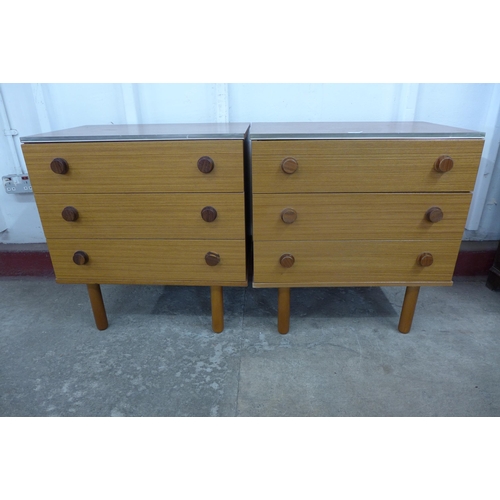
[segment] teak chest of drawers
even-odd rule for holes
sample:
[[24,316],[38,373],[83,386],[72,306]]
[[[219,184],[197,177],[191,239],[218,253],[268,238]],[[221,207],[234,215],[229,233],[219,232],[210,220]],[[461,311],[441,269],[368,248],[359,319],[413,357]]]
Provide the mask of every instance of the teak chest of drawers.
[[278,287],[278,332],[287,333],[289,329],[291,287],[347,286],[407,286],[398,329],[406,334],[410,329],[420,287],[426,285],[450,285],[462,237],[483,146],[483,134],[471,131],[420,122],[394,123],[255,123],[251,125],[254,269],[253,287]]
[[22,138],[23,150],[55,273],[58,283],[86,283],[97,327],[101,330],[107,328],[108,324],[99,284],[150,284],[211,286],[212,327],[217,333],[223,330],[223,286],[247,286],[244,174],[245,153],[247,149],[248,124],[188,124],[184,125],[122,125],[82,127]]
[[[24,153],[58,283],[86,283],[97,327],[104,330],[108,324],[99,284],[149,284],[210,286],[213,331],[223,331],[223,286],[247,286],[249,269],[253,267],[253,287],[278,287],[278,332],[289,332],[291,287],[376,286],[407,286],[398,329],[405,334],[410,330],[420,286],[451,284],[484,141],[482,133],[420,122],[364,123],[259,123],[243,124],[122,125],[82,127],[22,138]],[[253,253],[252,267],[246,259]],[[254,239],[251,253],[246,246]]]

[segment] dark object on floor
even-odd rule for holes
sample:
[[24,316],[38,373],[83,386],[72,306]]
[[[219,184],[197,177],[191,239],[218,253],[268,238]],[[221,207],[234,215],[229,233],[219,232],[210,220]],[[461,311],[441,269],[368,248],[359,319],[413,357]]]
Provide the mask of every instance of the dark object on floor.
[[492,290],[496,290],[500,289],[500,242],[496,253],[494,262],[492,266],[489,271],[486,286]]

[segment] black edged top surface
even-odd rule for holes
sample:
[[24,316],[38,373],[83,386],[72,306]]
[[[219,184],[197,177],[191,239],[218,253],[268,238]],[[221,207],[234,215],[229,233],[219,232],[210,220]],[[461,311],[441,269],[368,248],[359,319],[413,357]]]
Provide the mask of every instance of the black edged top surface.
[[276,140],[299,139],[344,139],[369,138],[374,139],[383,138],[484,138],[485,134],[480,132],[425,122],[294,122],[263,122],[251,124],[250,135],[251,140]]
[[83,126],[29,136],[21,137],[21,143],[67,142],[137,141],[166,140],[203,140],[226,139],[244,139],[249,127],[249,123],[211,123],[209,124],[148,124],[126,125],[101,125]]

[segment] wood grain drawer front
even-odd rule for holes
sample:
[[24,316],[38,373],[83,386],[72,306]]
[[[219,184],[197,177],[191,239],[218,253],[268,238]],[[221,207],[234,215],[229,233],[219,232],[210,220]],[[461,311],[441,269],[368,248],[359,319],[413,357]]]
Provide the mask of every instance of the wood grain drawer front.
[[[363,240],[367,239],[386,240],[403,238],[407,240],[422,239],[461,239],[471,198],[470,193],[456,194],[423,194],[406,193],[402,194],[277,194],[273,195],[257,194],[253,195],[254,227],[254,240]],[[434,222],[430,221],[439,219],[441,211],[442,220]]]
[[[438,282],[450,282],[454,269],[460,241],[344,241],[336,242],[322,241],[300,242],[272,242],[254,241],[254,287],[274,286],[354,286],[399,283],[411,283],[434,284]],[[423,268],[417,261],[420,255],[429,253],[433,256],[433,264]],[[285,255],[293,256],[285,262],[289,267],[283,267],[279,260]]]
[[[62,240],[48,240],[49,249],[56,276],[56,280],[61,283],[165,284],[227,285],[242,286],[246,285],[245,250],[245,241],[214,240],[210,241],[190,240]],[[220,256],[220,263],[212,265],[207,264],[206,255],[211,252]],[[74,254],[82,251],[87,257],[87,262],[78,266],[74,261]]]
[[[244,198],[243,193],[201,194],[153,194],[114,194],[110,195],[96,194],[37,194],[36,199],[46,238],[98,238],[215,239],[245,239]],[[64,220],[62,211],[71,206],[77,213],[76,220]]]
[[[157,141],[23,144],[23,151],[35,194],[40,193],[97,193],[182,192],[243,192],[243,142],[234,140],[189,141]],[[50,166],[54,158],[62,158],[68,163],[67,173],[62,174],[54,173]],[[199,159],[206,156],[213,160],[213,170],[204,174],[198,167]]]
[[[458,191],[467,192],[473,189],[484,141],[474,139],[452,140],[354,140],[304,140],[252,141],[252,161],[253,193],[318,192],[415,192]],[[434,169],[435,160],[444,155],[449,155],[453,160],[453,168],[446,172],[439,172]],[[298,169],[292,173],[285,173],[281,165],[285,158],[293,158],[297,163]],[[284,169],[293,170],[294,164],[288,162]]]

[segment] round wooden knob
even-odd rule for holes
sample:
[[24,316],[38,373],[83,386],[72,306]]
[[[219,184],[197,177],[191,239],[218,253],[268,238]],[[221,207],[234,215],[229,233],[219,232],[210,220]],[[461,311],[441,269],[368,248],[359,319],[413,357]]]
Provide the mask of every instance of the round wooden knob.
[[65,159],[61,158],[54,158],[50,164],[50,167],[53,172],[57,174],[65,174],[68,172],[69,168],[68,162]]
[[285,268],[289,268],[293,266],[295,262],[295,258],[290,254],[283,254],[280,258],[279,262],[281,266]]
[[208,252],[205,256],[205,260],[208,265],[210,266],[214,266],[220,263],[221,257],[220,259],[220,255],[214,252]]
[[88,263],[89,259],[88,255],[84,252],[82,251],[78,251],[74,253],[73,258],[73,262],[78,265],[84,265]]
[[203,173],[210,173],[214,168],[214,162],[211,158],[207,156],[200,157],[197,163],[198,169]]
[[291,157],[288,157],[282,160],[281,167],[282,171],[287,174],[292,174],[297,171],[298,167],[298,163],[297,160]]
[[201,214],[202,219],[207,222],[213,222],[217,217],[217,212],[215,208],[210,206],[207,206],[202,209]]
[[281,213],[281,218],[284,223],[289,224],[294,223],[297,218],[297,213],[294,209],[290,208],[285,208]]
[[446,155],[442,155],[437,158],[437,159],[434,164],[434,169],[439,172],[447,172],[452,169],[454,164],[453,160],[450,156]]
[[433,263],[433,257],[431,253],[425,252],[419,255],[417,259],[417,262],[420,266],[425,267],[431,266]]
[[62,214],[63,219],[70,222],[75,221],[79,218],[79,214],[76,208],[75,208],[71,206],[68,206],[63,209]]
[[425,216],[427,220],[433,223],[439,222],[443,219],[443,215],[444,215],[442,211],[439,207],[430,207],[426,212]]

